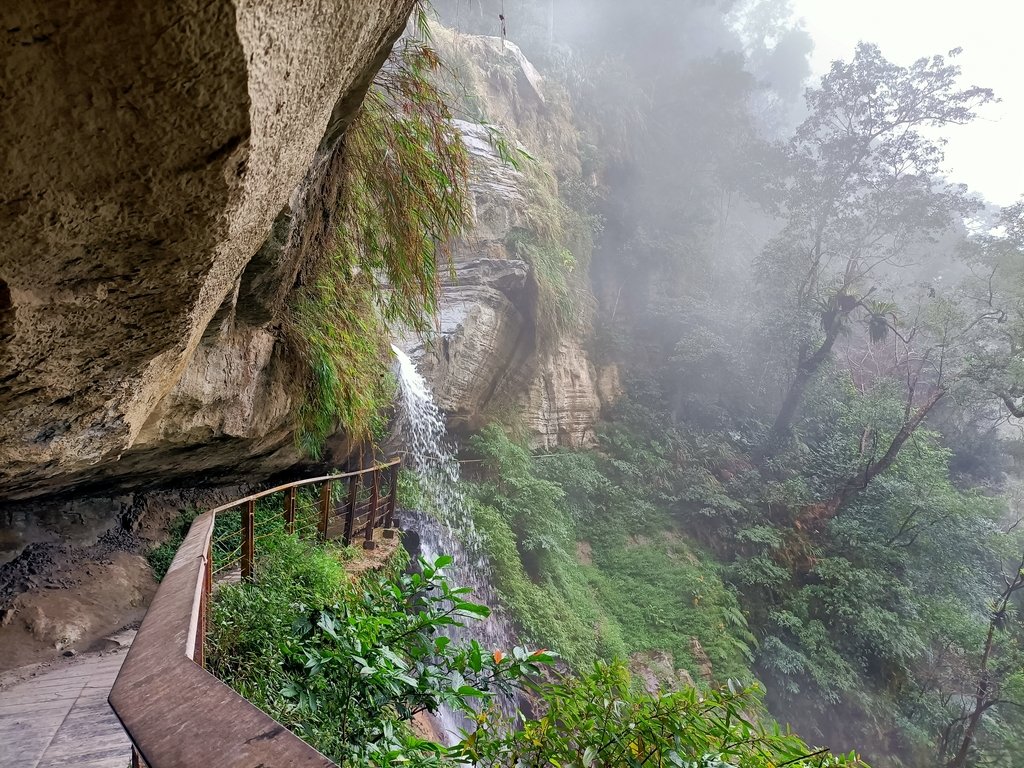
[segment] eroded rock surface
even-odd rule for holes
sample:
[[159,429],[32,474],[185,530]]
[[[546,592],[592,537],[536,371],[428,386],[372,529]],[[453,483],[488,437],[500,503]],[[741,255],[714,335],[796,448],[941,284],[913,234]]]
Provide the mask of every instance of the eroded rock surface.
[[419,362],[421,373],[430,381],[439,405],[458,424],[474,427],[508,371],[524,361],[518,359],[526,321],[516,304],[526,285],[527,267],[523,261],[481,258],[460,262],[457,268],[460,281],[444,288],[439,324],[440,333],[430,346],[413,341],[412,353]]
[[695,682],[689,671],[683,668],[676,669],[675,660],[672,653],[662,650],[652,650],[643,652],[636,652],[629,657],[629,669],[632,676],[640,681],[647,693],[656,694],[666,691],[677,691],[695,687]]
[[[449,414],[451,428],[471,431],[494,419],[520,420],[534,448],[587,447],[595,443],[593,428],[604,404],[618,396],[615,370],[596,368],[584,348],[583,332],[561,333],[550,339],[551,329],[538,330],[537,284],[530,264],[517,257],[510,240],[532,228],[530,179],[502,158],[489,128],[475,122],[458,123],[471,158],[472,228],[453,248],[457,279],[444,283],[438,332],[430,342],[407,338],[404,345],[433,389],[438,404]],[[544,171],[579,173],[578,143],[570,112],[562,99],[546,96],[544,81],[515,45],[497,38],[466,36],[440,29],[436,35],[446,56],[452,58],[489,120],[499,128],[507,141],[518,142],[531,155],[543,159]]]
[[11,0],[0,9],[4,41],[1,127],[6,161],[0,174],[0,225],[6,237],[0,263],[0,497],[21,498],[125,482],[173,483],[175,477],[238,474],[294,461],[289,435],[296,377],[279,349],[276,313],[296,266],[271,257],[244,280],[243,271],[265,241],[289,237],[293,225],[311,217],[304,202],[368,85],[409,14],[413,0],[387,3],[376,0],[271,0],[73,3]]
[[593,428],[600,415],[602,404],[597,384],[597,372],[578,338],[570,336],[561,339],[554,351],[542,356],[536,374],[531,383],[525,403],[526,425],[535,447],[543,448],[566,447],[581,448],[597,444]]

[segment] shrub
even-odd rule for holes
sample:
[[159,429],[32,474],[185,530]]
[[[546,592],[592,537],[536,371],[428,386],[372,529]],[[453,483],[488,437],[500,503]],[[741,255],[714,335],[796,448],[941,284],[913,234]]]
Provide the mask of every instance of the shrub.
[[[469,442],[473,452],[483,459],[476,479],[468,487],[476,521],[492,563],[496,590],[528,640],[556,647],[575,670],[589,669],[595,661],[651,650],[670,650],[677,665],[699,674],[700,660],[693,658],[691,638],[696,638],[711,660],[717,677],[751,677],[748,669],[755,643],[734,595],[723,585],[716,563],[685,538],[669,516],[644,497],[650,494],[660,501],[663,489],[649,487],[648,478],[664,473],[664,460],[623,437],[622,451],[611,457],[565,452],[534,459],[526,449],[512,442],[500,428],[489,425]],[[582,562],[577,547],[590,551]]]
[[274,534],[254,583],[220,587],[213,604],[206,659],[212,672],[322,752],[341,764],[428,762],[442,755],[442,746],[417,739],[405,725],[416,713],[446,706],[471,716],[500,698],[507,699],[552,659],[551,654],[520,649],[483,649],[477,642],[455,643],[445,633],[465,621],[488,616],[488,609],[467,600],[468,589],[452,589],[440,570],[452,561],[448,556],[423,564],[421,573],[374,572],[351,584],[341,562],[345,553],[335,547],[306,543],[289,534]]
[[726,768],[737,765],[749,768],[864,766],[855,754],[840,756],[809,747],[798,737],[764,721],[758,688],[740,689],[731,683],[725,688],[701,692],[691,688],[680,692],[651,694],[637,690],[622,663],[597,664],[589,673],[576,679],[568,678],[540,687],[542,717],[525,722],[521,729],[508,734],[484,726],[452,751],[467,764],[482,766],[630,766],[676,766],[680,768]]

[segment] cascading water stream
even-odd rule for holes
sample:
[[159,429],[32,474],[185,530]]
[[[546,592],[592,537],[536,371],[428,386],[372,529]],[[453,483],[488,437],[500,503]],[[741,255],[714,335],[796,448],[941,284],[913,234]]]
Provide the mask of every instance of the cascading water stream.
[[[424,510],[402,512],[402,528],[418,532],[420,539],[420,555],[431,561],[444,554],[452,556],[455,562],[444,570],[449,583],[457,587],[472,587],[472,599],[493,609],[490,617],[482,621],[472,621],[462,628],[452,628],[450,634],[454,642],[476,639],[485,649],[509,651],[516,643],[515,632],[497,609],[498,601],[491,582],[491,570],[469,508],[460,485],[460,467],[453,448],[448,439],[444,416],[434,401],[429,387],[408,356],[401,350],[392,346],[398,362],[399,402],[397,426],[406,451],[404,464],[418,475]],[[458,732],[468,724],[457,712],[441,711],[437,719],[449,738],[458,738]]]

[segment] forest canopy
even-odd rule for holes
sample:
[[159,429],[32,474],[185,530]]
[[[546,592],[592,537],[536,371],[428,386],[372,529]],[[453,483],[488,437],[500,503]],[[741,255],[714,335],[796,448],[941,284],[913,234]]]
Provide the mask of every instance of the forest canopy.
[[[620,578],[644,552],[614,520],[665,532],[713,563],[724,601],[736,600],[742,621],[729,633],[750,655],[715,650],[725,668],[735,660],[767,686],[770,712],[809,738],[840,750],[858,747],[877,766],[1024,766],[1024,638],[1018,418],[1024,417],[1024,202],[1000,209],[950,175],[945,155],[948,131],[977,120],[998,95],[964,78],[959,48],[898,63],[868,40],[817,78],[809,76],[813,41],[785,3],[472,2],[436,2],[442,20],[460,32],[506,35],[569,94],[591,173],[584,213],[599,216],[589,280],[598,305],[588,340],[598,360],[614,362],[624,374],[625,396],[604,418],[596,451],[510,461],[508,435],[488,428],[468,445],[482,463],[470,485],[480,524],[491,527],[499,590],[537,640],[554,642],[562,633],[527,596],[563,604],[574,622],[599,625],[597,646],[563,638],[580,660],[639,650],[631,633],[647,633],[601,594],[602,579]],[[673,618],[680,632],[696,635],[711,605]],[[581,539],[593,549],[594,569],[572,574],[573,549]],[[671,565],[647,578],[680,584]]]

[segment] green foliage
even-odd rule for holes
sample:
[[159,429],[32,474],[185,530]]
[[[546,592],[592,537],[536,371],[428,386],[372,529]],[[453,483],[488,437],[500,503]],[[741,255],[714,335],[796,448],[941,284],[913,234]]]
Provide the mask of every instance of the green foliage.
[[286,681],[281,661],[281,644],[291,636],[293,623],[303,614],[307,605],[330,604],[347,590],[347,579],[340,555],[332,546],[320,547],[301,541],[294,536],[278,535],[259,565],[254,584],[225,585],[219,589],[212,604],[206,648],[208,668],[242,695],[272,715],[285,714],[284,701],[280,693]]
[[402,467],[399,471],[398,483],[399,481],[397,503],[400,508],[407,509],[421,509],[425,503],[422,494],[418,478],[412,470]]
[[[786,168],[758,141],[748,106],[755,86],[739,57],[724,56],[655,68],[679,98],[651,100],[668,140],[653,130],[643,136],[643,157],[628,157],[646,117],[656,114],[628,76],[631,64],[591,58],[589,72],[574,61],[561,68],[580,77],[568,86],[584,101],[605,167],[586,170],[613,186],[600,206],[612,231],[595,275],[608,300],[603,359],[627,358],[652,374],[630,384],[631,396],[604,429],[600,453],[535,457],[490,429],[471,445],[485,463],[470,487],[473,511],[493,560],[498,590],[527,636],[562,649],[574,669],[644,650],[671,650],[676,664],[700,671],[688,638],[696,637],[718,675],[749,676],[750,659],[767,682],[772,707],[839,744],[862,743],[887,764],[934,765],[936,736],[956,721],[991,611],[992,577],[1007,546],[997,527],[1007,514],[1000,501],[952,482],[949,430],[970,402],[979,414],[976,444],[995,445],[995,421],[983,399],[997,395],[1013,412],[1024,392],[1019,346],[1020,209],[1007,211],[1004,232],[974,238],[969,259],[975,277],[960,295],[932,296],[911,309],[908,289],[885,289],[882,278],[905,285],[916,280],[903,269],[955,229],[974,203],[938,176],[942,143],[924,127],[967,121],[991,93],[957,86],[958,68],[939,56],[899,68],[863,44],[850,64],[838,63],[809,97],[810,115],[788,147]],[[555,180],[537,163],[520,167],[528,179],[528,222],[510,235],[508,247],[529,263],[536,284],[539,341],[549,342],[584,318],[593,185],[574,178]],[[867,468],[887,450],[928,388],[948,387],[949,419],[917,429],[885,472],[869,478]],[[995,708],[983,720],[981,760],[1012,766],[1014,718]],[[753,452],[771,432],[765,416],[794,382],[794,371],[810,372],[795,384],[796,408],[780,427],[796,433],[779,452]],[[732,193],[744,188],[785,218],[780,228],[751,212]],[[1020,661],[1008,651],[998,677],[1013,697]],[[585,751],[571,758],[561,743],[549,747],[556,760],[585,763]],[[504,89],[513,76],[501,60],[489,74]],[[762,251],[760,272],[742,253]],[[341,271],[355,274],[360,265],[349,257]],[[853,484],[840,509],[829,503]],[[869,300],[877,283],[887,300]],[[483,100],[469,107],[485,117]]]
[[552,654],[521,649],[485,650],[477,642],[453,643],[445,632],[467,621],[488,616],[488,608],[468,601],[467,590],[449,588],[441,569],[452,561],[444,556],[432,564],[423,562],[419,573],[369,573],[356,584],[349,581],[342,563],[345,554],[330,545],[312,545],[285,534],[275,534],[258,570],[256,583],[221,586],[213,603],[207,643],[207,664],[213,673],[321,751],[342,764],[436,763],[443,756],[443,747],[414,737],[406,724],[419,711],[435,712],[442,704],[473,717],[500,698],[507,698],[553,660]]
[[799,476],[760,484],[760,494],[729,487],[746,508],[750,525],[722,527],[717,534],[731,539],[729,577],[739,588],[761,641],[757,665],[770,690],[769,704],[784,710],[799,723],[815,723],[834,732],[836,711],[844,712],[840,743],[861,743],[869,751],[870,732],[891,731],[892,745],[874,752],[874,757],[929,761],[940,717],[932,710],[940,705],[934,659],[938,649],[956,647],[977,631],[987,596],[999,535],[994,525],[1002,514],[1000,500],[954,487],[949,474],[950,452],[941,445],[941,435],[920,428],[892,467],[817,531],[793,527],[845,478],[856,475],[867,454],[887,444],[904,419],[905,404],[899,383],[882,380],[860,392],[845,379],[822,381],[808,393],[801,441],[777,461],[775,472]]
[[365,273],[354,274],[338,252],[331,257],[330,273],[320,274],[314,289],[305,291],[295,306],[294,324],[303,341],[303,352],[309,371],[305,397],[299,409],[301,428],[298,434],[304,453],[314,457],[319,457],[325,439],[341,424],[357,439],[364,440],[380,434],[386,424],[385,410],[393,402],[395,382],[385,366],[388,358],[387,331],[378,313],[374,291],[364,278]]
[[[475,524],[483,537],[492,568],[495,586],[503,605],[519,626],[521,635],[532,642],[555,648],[574,667],[578,668],[598,657],[607,658],[626,654],[623,644],[607,640],[609,631],[606,627],[598,627],[596,634],[593,622],[597,619],[589,596],[570,572],[567,585],[566,571],[561,571],[539,582],[534,581],[527,572],[518,548],[516,536],[506,518],[495,508],[479,502],[472,502]],[[582,598],[578,603],[570,600],[569,593]]]
[[358,441],[381,435],[385,424],[384,410],[392,403],[393,383],[387,373],[389,330],[397,325],[422,330],[437,307],[439,275],[447,257],[446,246],[468,223],[467,154],[442,91],[435,84],[434,73],[442,66],[428,40],[409,38],[399,44],[379,74],[346,134],[338,184],[342,190],[335,234],[320,262],[313,264],[293,309],[293,337],[310,372],[299,416],[298,438],[307,454],[318,455],[324,440],[340,424]]
[[339,224],[339,246],[357,256],[360,268],[380,277],[382,315],[387,322],[400,321],[421,327],[436,308],[438,280],[447,243],[468,224],[467,153],[446,102],[446,95],[433,84],[432,75],[442,66],[428,41],[405,40],[378,76],[346,136],[346,188]]
[[513,254],[527,262],[532,268],[538,291],[538,339],[558,339],[562,331],[579,327],[581,320],[579,312],[580,302],[573,276],[577,265],[573,253],[556,241],[543,240],[529,230],[515,229],[509,233],[508,245]]
[[[649,694],[633,684],[621,661],[598,664],[580,678],[540,674],[555,659],[551,653],[520,648],[485,650],[476,641],[457,646],[445,634],[446,629],[488,614],[486,608],[468,601],[467,590],[450,588],[440,570],[452,561],[446,556],[412,574],[370,574],[354,585],[347,579],[337,549],[307,545],[293,536],[276,534],[255,583],[221,586],[212,605],[207,657],[211,671],[332,759],[347,765],[602,765],[747,766],[816,765],[861,765],[855,756],[833,756],[825,750],[815,750],[764,718],[757,688],[740,689],[731,680],[726,688]],[[415,737],[406,724],[419,711],[435,712],[442,704],[467,714],[471,728],[450,748]],[[523,719],[515,729],[494,702],[524,687],[529,687],[538,719]]]
[[586,281],[594,231],[587,213],[567,205],[559,196],[559,185],[541,161],[533,160],[522,165],[527,195],[526,226],[511,228],[506,244],[512,253],[528,263],[537,289],[537,340],[542,345],[559,339],[566,332],[587,328],[592,312],[592,301]]
[[517,689],[515,681],[539,672],[538,665],[550,663],[551,656],[543,652],[526,653],[522,648],[486,651],[474,640],[464,645],[453,644],[444,632],[468,619],[486,618],[489,609],[464,599],[469,589],[451,589],[438,571],[452,560],[442,556],[434,565],[423,564],[422,572],[400,578],[383,588],[366,588],[356,600],[309,612],[293,624],[293,636],[283,649],[283,662],[288,681],[280,693],[294,705],[294,714],[303,719],[302,729],[312,734],[318,747],[326,753],[360,761],[399,762],[411,744],[389,733],[388,724],[393,721],[405,722],[421,711],[436,713],[442,704],[473,717],[498,697],[510,699]]
[[[763,106],[749,63],[740,56],[669,57],[674,34],[716,35],[719,13],[652,2],[644,11],[608,0],[588,4],[587,29],[549,27],[549,3],[526,1],[515,15],[515,39],[566,81],[587,141],[598,145],[606,232],[592,276],[604,301],[598,357],[648,372],[628,382],[630,398],[605,427],[595,464],[604,486],[557,458],[507,464],[476,480],[480,511],[515,613],[548,633],[547,605],[585,625],[629,629],[608,633],[627,646],[637,634],[672,644],[647,623],[645,613],[619,604],[609,592],[637,590],[645,603],[676,609],[668,593],[694,589],[685,576],[665,573],[679,553],[663,540],[683,537],[687,550],[722,562],[719,572],[739,597],[758,644],[750,643],[772,707],[837,744],[862,744],[885,765],[939,766],[936,744],[942,731],[961,729],[990,612],[989,602],[1009,538],[999,530],[1017,520],[994,495],[1012,463],[1004,447],[1005,413],[1024,413],[1024,374],[1020,309],[1024,202],[977,227],[967,248],[968,271],[953,258],[977,203],[942,174],[943,126],[970,121],[993,96],[987,89],[961,86],[955,51],[899,67],[866,42],[808,92],[806,120],[789,143],[768,148],[750,103]],[[1014,719],[993,706],[981,723],[991,739],[970,756],[975,764],[1012,765]],[[743,4],[733,9],[757,38],[794,41],[782,4]],[[915,410],[936,391],[944,398],[877,475],[867,471],[887,453]],[[585,564],[572,552],[582,539],[593,549]],[[657,71],[658,83],[647,90],[639,74]],[[461,13],[450,1],[460,24],[487,24]],[[622,581],[605,592],[601,581],[614,572]],[[651,529],[658,544],[629,540]],[[567,295],[555,281],[550,307]],[[590,648],[579,641],[572,658],[586,658]],[[779,408],[788,391],[796,408]],[[558,179],[562,195],[578,192]],[[674,25],[650,23],[671,15]]]
[[638,692],[622,663],[599,664],[578,679],[566,679],[540,687],[543,716],[524,723],[522,729],[506,735],[483,726],[454,751],[468,764],[484,766],[583,766],[677,766],[681,768],[723,768],[736,765],[752,768],[777,768],[781,766],[864,766],[855,754],[837,755],[808,747],[801,739],[765,722],[757,687],[741,688],[730,682],[727,688],[699,692],[691,687],[681,692],[652,694]]
[[[944,688],[967,668],[969,655],[952,649],[979,649],[995,571],[1008,543],[995,525],[1006,513],[1001,499],[955,487],[949,476],[950,453],[937,433],[921,428],[896,462],[819,531],[800,530],[795,523],[858,468],[865,452],[886,443],[902,422],[905,405],[899,383],[881,380],[869,388],[855,388],[849,379],[834,376],[809,390],[801,439],[766,472],[745,457],[759,435],[757,423],[714,420],[710,431],[697,427],[699,409],[717,406],[694,401],[690,406],[694,421],[676,426],[663,388],[654,380],[630,382],[637,399],[624,399],[602,431],[600,453],[568,453],[536,458],[487,429],[471,445],[486,461],[474,492],[508,528],[497,552],[499,590],[507,581],[508,561],[522,574],[509,607],[531,631],[546,631],[547,618],[531,602],[574,613],[588,628],[599,627],[619,645],[614,654],[668,649],[678,665],[699,669],[688,643],[696,636],[718,674],[741,678],[749,661],[768,684],[769,704],[803,726],[827,733],[840,746],[861,745],[886,765],[896,755],[914,765],[930,765],[937,733],[953,718]],[[554,552],[564,553],[582,597],[549,587]],[[533,553],[527,548],[537,524],[560,545]],[[591,648],[578,641],[566,656],[581,670]],[[587,541],[586,563],[570,557],[577,540]],[[888,746],[874,746],[872,734],[885,732]],[[721,581],[723,577],[736,591],[744,611]],[[995,732],[1007,721],[989,717]]]
[[888,337],[891,326],[895,321],[897,307],[893,302],[869,301],[864,305],[868,313],[867,321],[870,341],[877,344],[885,341]]
[[701,661],[693,657],[694,638],[707,654],[718,677],[749,677],[747,666],[755,642],[733,597],[723,586],[714,564],[695,548],[652,503],[648,467],[660,463],[650,450],[617,454],[612,459],[570,452],[535,458],[492,425],[470,440],[470,448],[483,459],[482,472],[469,487],[478,529],[482,531],[495,573],[495,585],[505,604],[530,640],[557,648],[575,669],[588,669],[596,659],[610,660],[649,650],[670,650],[677,665],[699,674]]
[[167,538],[164,542],[150,550],[146,556],[149,564],[153,571],[156,580],[161,581],[169,568],[195,517],[199,514],[198,510],[192,509],[187,509],[180,512],[167,526]]

